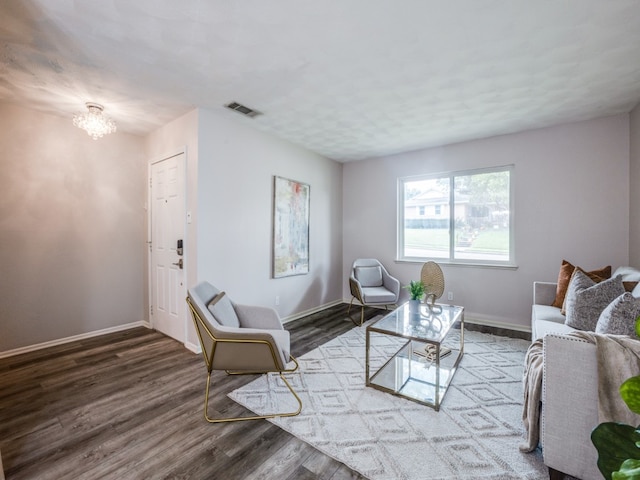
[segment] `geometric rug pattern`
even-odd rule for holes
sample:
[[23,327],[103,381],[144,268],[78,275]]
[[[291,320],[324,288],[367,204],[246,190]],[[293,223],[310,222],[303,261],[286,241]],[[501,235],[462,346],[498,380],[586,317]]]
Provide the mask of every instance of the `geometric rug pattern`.
[[[300,371],[286,376],[304,403],[299,416],[270,419],[273,423],[372,480],[407,480],[474,479],[534,480],[549,478],[539,450],[529,453],[521,453],[518,447],[524,440],[522,417],[522,380],[524,356],[530,342],[465,330],[465,353],[438,412],[429,407],[365,386],[365,325],[353,329],[299,358]],[[275,411],[293,411],[296,405],[288,390],[277,375],[264,375],[258,379],[232,392],[229,397],[258,414]],[[371,334],[370,366],[375,369],[396,352],[402,340],[393,337]],[[444,345],[455,346],[459,345],[459,330],[453,330]]]

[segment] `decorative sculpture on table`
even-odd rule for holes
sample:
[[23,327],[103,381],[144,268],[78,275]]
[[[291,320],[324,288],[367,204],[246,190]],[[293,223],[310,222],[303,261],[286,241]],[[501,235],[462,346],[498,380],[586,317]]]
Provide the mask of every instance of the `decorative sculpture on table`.
[[432,309],[434,308],[436,300],[440,298],[444,291],[444,278],[443,273],[439,265],[433,261],[429,261],[422,266],[421,273],[421,280],[424,285],[425,291],[425,303]]

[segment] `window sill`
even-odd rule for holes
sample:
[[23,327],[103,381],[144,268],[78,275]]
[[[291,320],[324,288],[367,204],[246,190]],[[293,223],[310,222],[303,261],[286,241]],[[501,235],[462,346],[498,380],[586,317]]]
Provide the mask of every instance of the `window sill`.
[[475,263],[460,261],[453,262],[447,259],[395,259],[394,262],[398,264],[423,264],[429,261],[433,261],[441,266],[445,265],[447,266],[469,268],[495,269],[512,270],[516,270],[519,268],[517,264],[507,264],[509,263],[501,264]]

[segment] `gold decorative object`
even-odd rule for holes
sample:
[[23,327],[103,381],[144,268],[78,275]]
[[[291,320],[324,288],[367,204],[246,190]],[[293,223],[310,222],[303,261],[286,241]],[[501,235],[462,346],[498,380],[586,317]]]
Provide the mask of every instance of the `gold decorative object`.
[[439,265],[433,261],[429,261],[424,264],[421,270],[421,279],[425,287],[425,303],[432,308],[435,304],[436,300],[440,298],[443,294],[445,285],[443,273]]

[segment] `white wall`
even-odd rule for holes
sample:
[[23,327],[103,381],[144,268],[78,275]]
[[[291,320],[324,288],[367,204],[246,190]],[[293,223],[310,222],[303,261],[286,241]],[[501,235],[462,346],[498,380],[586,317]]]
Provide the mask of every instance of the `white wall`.
[[96,140],[72,125],[71,119],[48,115],[15,106],[0,105],[0,189],[2,197],[0,204],[0,296],[0,352],[145,320],[144,292],[145,218],[144,206],[146,199],[144,145],[141,137],[118,133]]
[[630,113],[630,173],[629,177],[630,189],[630,235],[629,258],[629,263],[636,267],[640,267],[640,104]]
[[[563,258],[588,269],[611,264],[614,268],[629,261],[629,115],[619,115],[600,119],[491,138],[346,164],[344,168],[344,262],[343,279],[347,278],[352,261],[359,257],[378,257],[403,284],[419,277],[421,264],[395,263],[397,218],[397,177],[514,164],[515,198],[515,238],[517,270],[454,266],[443,266],[447,291],[454,291],[454,303],[466,306],[466,319],[490,323],[510,325],[525,329],[529,326],[532,297],[532,281],[537,280],[555,281]],[[349,298],[348,283],[343,281],[343,297]]]
[[[145,137],[147,160],[148,164],[169,157],[185,149],[186,154],[186,210],[192,214],[192,224],[185,224],[184,253],[187,287],[194,285],[197,281],[198,262],[197,255],[198,190],[197,186],[198,180],[198,110],[195,109],[153,132]],[[186,342],[194,345],[198,345],[198,337],[184,302],[179,305],[183,308],[182,315],[187,325]],[[146,288],[145,305],[149,306],[149,289]],[[146,280],[148,286],[148,274]]]
[[[274,307],[284,319],[342,299],[342,165],[267,134],[258,131],[250,126],[251,120],[240,117],[235,112],[217,112],[199,109],[198,217],[198,279],[209,281],[229,294],[234,301]],[[277,279],[271,279],[272,187],[274,174],[310,184],[310,274]],[[280,296],[280,306],[275,305],[275,296]]]

